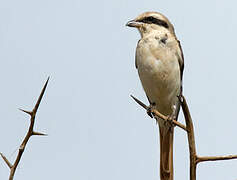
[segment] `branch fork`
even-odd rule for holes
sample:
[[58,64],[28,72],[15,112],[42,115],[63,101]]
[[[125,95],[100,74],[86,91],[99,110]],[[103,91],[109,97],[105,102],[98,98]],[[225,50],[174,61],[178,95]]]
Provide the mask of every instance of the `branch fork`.
[[[166,121],[170,121],[175,125],[185,130],[187,133],[189,147],[190,163],[190,180],[196,180],[196,172],[197,164],[201,162],[214,161],[222,160],[226,160],[237,159],[237,155],[217,156],[198,156],[196,152],[196,148],[194,132],[194,128],[191,115],[185,98],[183,95],[177,97],[179,98],[184,115],[186,124],[186,126],[185,126],[182,124],[171,118],[170,120],[169,117],[165,116],[159,112],[157,110],[153,109],[150,111],[156,116]],[[133,96],[131,95],[132,98],[141,106],[145,109],[147,110],[149,107]]]

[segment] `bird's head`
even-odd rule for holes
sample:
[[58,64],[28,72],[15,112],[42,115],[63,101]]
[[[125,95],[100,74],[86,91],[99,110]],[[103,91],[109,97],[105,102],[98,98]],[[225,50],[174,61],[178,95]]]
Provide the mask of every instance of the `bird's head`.
[[168,31],[172,34],[175,35],[174,28],[173,26],[165,16],[160,13],[156,12],[145,12],[133,20],[127,22],[126,26],[133,27],[137,28],[139,31],[142,37],[146,34],[148,34],[155,31],[155,30],[160,31]]

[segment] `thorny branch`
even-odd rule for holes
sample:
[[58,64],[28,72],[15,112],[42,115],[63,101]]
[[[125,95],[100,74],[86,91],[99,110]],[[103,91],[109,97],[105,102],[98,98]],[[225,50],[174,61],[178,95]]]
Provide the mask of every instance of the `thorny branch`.
[[[181,103],[185,119],[186,125],[186,127],[182,124],[174,120],[170,120],[169,117],[165,116],[156,110],[155,109],[151,109],[151,112],[156,116],[166,121],[170,121],[175,125],[185,130],[186,130],[188,138],[189,147],[190,161],[190,180],[196,180],[196,172],[197,164],[201,162],[211,161],[226,160],[237,159],[237,155],[219,156],[198,156],[196,152],[196,148],[194,132],[194,128],[191,116],[185,97],[181,95],[181,96],[178,97]],[[131,96],[137,103],[145,109],[148,110],[149,107],[133,96]]]
[[[164,120],[165,121],[172,121],[170,122],[177,126],[181,128],[186,131],[186,127],[182,124],[175,120],[169,118],[169,117],[162,114],[160,112],[153,108],[151,108],[151,113],[160,118]],[[149,107],[135,97],[131,95],[132,98],[141,106],[145,109],[148,110],[149,108]]]
[[49,78],[48,78],[44,86],[36,103],[32,111],[28,111],[21,109],[20,110],[30,115],[31,116],[30,121],[30,125],[27,133],[19,148],[17,156],[15,161],[12,165],[9,161],[1,152],[0,154],[1,156],[10,169],[10,171],[9,180],[13,180],[14,175],[17,167],[20,161],[24,151],[27,143],[31,136],[36,135],[45,136],[46,134],[34,131],[34,129],[35,117],[39,106],[45,91],[49,80]]

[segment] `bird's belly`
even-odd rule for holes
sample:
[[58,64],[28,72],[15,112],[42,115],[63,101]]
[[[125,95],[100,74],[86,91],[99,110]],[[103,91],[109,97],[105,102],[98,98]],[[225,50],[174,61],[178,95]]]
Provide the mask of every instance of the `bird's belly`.
[[138,71],[141,82],[144,89],[151,103],[155,103],[155,105],[156,109],[165,115],[169,115],[172,113],[173,109],[173,105],[175,105],[176,104],[178,100],[177,96],[179,95],[181,85],[180,76],[180,72],[179,65],[177,60],[172,62],[163,62],[163,61],[151,58],[146,58],[144,59],[139,61]]

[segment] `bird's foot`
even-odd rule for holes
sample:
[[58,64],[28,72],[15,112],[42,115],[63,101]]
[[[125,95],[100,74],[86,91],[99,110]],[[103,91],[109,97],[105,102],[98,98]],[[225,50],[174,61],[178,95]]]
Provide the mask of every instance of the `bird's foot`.
[[155,103],[151,103],[147,110],[147,113],[152,119],[153,117],[152,109],[155,107],[156,104]]
[[173,122],[174,119],[175,121],[177,117],[176,116],[176,108],[177,110],[176,105],[173,105],[172,108],[172,113],[173,114],[169,115],[168,116],[166,123],[168,123],[170,127],[174,127],[175,125]]

